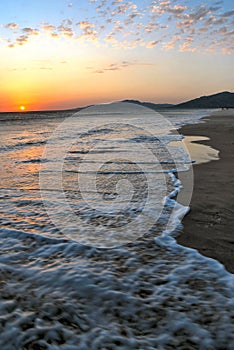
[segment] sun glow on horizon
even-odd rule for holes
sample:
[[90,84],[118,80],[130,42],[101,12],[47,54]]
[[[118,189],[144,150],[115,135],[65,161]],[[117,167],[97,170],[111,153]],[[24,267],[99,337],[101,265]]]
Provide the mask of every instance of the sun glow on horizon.
[[22,105],[19,107],[20,111],[25,111],[26,107],[23,105]]

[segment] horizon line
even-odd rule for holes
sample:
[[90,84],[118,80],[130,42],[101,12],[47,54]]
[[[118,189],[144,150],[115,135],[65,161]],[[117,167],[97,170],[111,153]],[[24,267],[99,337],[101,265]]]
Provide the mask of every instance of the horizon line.
[[203,97],[207,97],[216,95],[224,93],[234,93],[234,92],[226,90],[223,91],[214,93],[213,93],[209,95],[204,95],[197,97],[184,101],[177,103],[161,102],[157,103],[149,101],[143,101],[136,99],[132,98],[128,98],[121,100],[116,100],[109,102],[104,102],[93,104],[91,104],[79,107],[74,107],[63,109],[50,109],[32,110],[28,110],[8,111],[0,111],[0,114],[11,114],[15,113],[24,114],[28,114],[42,112],[46,113],[61,112],[71,112],[77,110],[79,111],[86,108],[97,105],[109,104],[119,102],[127,102],[132,103],[129,101],[135,101],[143,104],[144,103],[150,103],[155,106],[160,105],[167,105],[169,106],[164,108],[166,108],[175,107],[173,106],[178,106],[181,104],[195,100]]

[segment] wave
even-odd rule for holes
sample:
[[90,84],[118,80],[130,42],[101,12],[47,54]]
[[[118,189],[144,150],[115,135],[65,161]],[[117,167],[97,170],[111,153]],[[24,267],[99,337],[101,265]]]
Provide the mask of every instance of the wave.
[[202,257],[196,251],[179,246],[171,236],[165,236],[156,238],[152,237],[112,249],[102,249],[80,244],[72,240],[55,238],[12,230],[0,229],[0,238],[3,252],[11,245],[11,254],[2,254],[0,258],[1,274],[5,281],[1,284],[2,291],[0,327],[1,331],[0,341],[1,349],[25,348],[30,349],[38,348],[51,349],[97,349],[101,348],[144,349],[158,348],[169,349],[173,348],[214,349],[223,348],[232,350],[234,344],[233,305],[233,277],[216,261]]

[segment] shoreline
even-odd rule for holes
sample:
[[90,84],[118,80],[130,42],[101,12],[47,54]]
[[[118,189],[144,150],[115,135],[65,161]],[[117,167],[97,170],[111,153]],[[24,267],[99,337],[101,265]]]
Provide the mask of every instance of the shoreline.
[[219,160],[212,160],[207,163],[197,164],[193,163],[194,181],[194,185],[192,199],[190,205],[190,212],[182,219],[183,228],[176,238],[178,244],[198,250],[203,255],[217,260],[222,263],[229,272],[234,273],[234,168],[234,111],[220,111],[202,119],[206,123],[192,124],[186,125],[177,131],[185,136],[204,136],[209,138],[209,140],[197,141],[198,143],[210,146],[220,151],[219,156]]

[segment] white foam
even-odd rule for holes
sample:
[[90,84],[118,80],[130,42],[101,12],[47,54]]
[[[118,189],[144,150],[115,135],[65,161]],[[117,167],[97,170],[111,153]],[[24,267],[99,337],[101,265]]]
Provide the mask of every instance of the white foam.
[[[16,231],[0,230],[2,250],[0,261],[1,276],[3,277],[0,307],[1,313],[0,323],[1,331],[0,341],[1,349],[26,348],[43,346],[47,349],[96,349],[100,348],[143,349],[169,349],[173,346],[178,349],[191,346],[201,349],[214,349],[221,347],[232,350],[234,344],[233,305],[233,276],[227,273],[220,263],[202,257],[195,251],[178,246],[170,236],[136,242],[130,245],[112,249],[99,249],[80,245],[79,243]],[[8,253],[11,242],[11,255]]]

